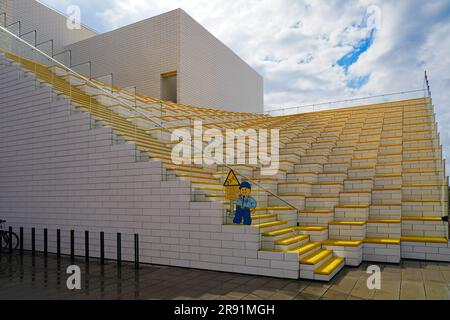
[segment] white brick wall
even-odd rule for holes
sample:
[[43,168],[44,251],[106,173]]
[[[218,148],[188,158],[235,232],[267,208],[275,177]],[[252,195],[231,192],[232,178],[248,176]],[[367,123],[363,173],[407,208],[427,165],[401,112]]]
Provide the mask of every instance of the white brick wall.
[[133,260],[133,233],[140,234],[141,261],[149,263],[246,273],[278,277],[298,278],[299,267],[297,254],[260,253],[260,236],[258,228],[243,226],[223,226],[223,205],[211,202],[190,202],[190,183],[185,181],[161,181],[161,163],[156,161],[137,162],[134,144],[114,144],[111,128],[93,128],[88,114],[71,110],[67,100],[52,100],[49,87],[35,88],[34,76],[20,77],[16,66],[4,67],[0,68],[0,159],[0,217],[8,222],[17,233],[19,227],[24,227],[25,249],[31,249],[31,228],[36,227],[36,249],[43,250],[43,228],[49,228],[49,250],[54,253],[56,245],[56,229],[61,229],[62,243],[62,253],[69,254],[69,230],[75,230],[75,254],[84,255],[84,230],[90,231],[91,256],[99,256],[99,232],[105,231],[106,258],[116,258],[116,233],[121,231],[123,244],[122,255],[125,260]]
[[17,21],[21,21],[21,33],[24,34],[33,30],[37,30],[37,44],[49,40],[54,40],[54,53],[58,53],[64,50],[64,46],[90,37],[95,36],[95,32],[84,26],[79,30],[77,29],[71,30],[66,27],[66,17],[63,15],[34,0],[0,0],[0,13],[7,12],[7,23],[9,24]]
[[108,32],[67,46],[72,52],[74,64],[92,61],[92,73],[94,77],[113,73],[115,84],[122,87],[137,86],[137,91],[156,98],[161,96],[160,74],[166,72],[177,70],[177,84],[178,102],[192,105],[224,109],[234,111],[263,112],[263,78],[258,74],[233,52],[190,17],[181,8],[173,11]]

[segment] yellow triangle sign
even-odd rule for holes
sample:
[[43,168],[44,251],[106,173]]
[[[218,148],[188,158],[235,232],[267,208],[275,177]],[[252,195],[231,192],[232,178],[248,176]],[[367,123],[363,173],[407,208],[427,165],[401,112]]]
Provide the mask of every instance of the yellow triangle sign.
[[223,185],[224,186],[229,187],[233,186],[236,187],[240,186],[240,183],[238,179],[233,170],[230,170],[226,179]]

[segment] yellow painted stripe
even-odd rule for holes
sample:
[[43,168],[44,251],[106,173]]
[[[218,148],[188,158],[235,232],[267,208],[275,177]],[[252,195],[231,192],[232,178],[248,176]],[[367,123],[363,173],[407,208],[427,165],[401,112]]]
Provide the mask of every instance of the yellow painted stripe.
[[390,224],[401,223],[401,220],[391,219],[371,219],[366,222],[368,223],[383,223]]
[[313,265],[330,256],[331,254],[332,256],[332,251],[330,250],[322,249],[308,256],[301,260],[300,261],[301,264]]
[[303,227],[298,227],[298,230],[301,231],[312,231],[310,232],[323,231],[328,229],[328,228],[324,226],[301,226]]
[[288,245],[301,241],[305,240],[309,238],[309,235],[297,235],[282,239],[275,241],[275,244],[278,245]]
[[354,226],[362,226],[366,224],[366,221],[333,221],[328,223],[330,224],[328,225],[337,225]]
[[366,238],[362,241],[365,243],[382,244],[400,244],[400,239],[390,238]]
[[314,271],[315,274],[325,275],[329,275],[344,262],[344,258],[340,257],[334,257],[327,262],[326,263],[315,270]]
[[339,246],[347,246],[356,247],[362,244],[362,241],[358,240],[345,240],[333,239],[329,239],[322,242],[322,245]]
[[406,236],[402,236],[401,239],[402,242],[420,242],[439,243],[448,243],[448,239],[441,237],[426,237]]
[[427,217],[423,216],[421,217],[407,216],[403,216],[401,219],[401,220],[406,221],[440,221],[438,222],[442,221],[442,217]]

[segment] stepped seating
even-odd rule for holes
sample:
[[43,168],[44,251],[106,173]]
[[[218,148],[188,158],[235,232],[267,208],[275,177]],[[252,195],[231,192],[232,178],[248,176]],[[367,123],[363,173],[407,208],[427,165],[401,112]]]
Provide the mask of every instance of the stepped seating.
[[[74,108],[90,114],[95,125],[111,126],[118,139],[134,144],[142,157],[161,161],[167,180],[180,179],[190,181],[192,188],[192,201],[211,201],[221,203],[226,211],[230,203],[224,196],[223,183],[229,168],[219,165],[173,164],[171,159],[172,145],[178,141],[170,141],[170,133],[178,129],[193,131],[193,120],[202,120],[205,128],[217,129],[224,133],[228,129],[279,129],[280,172],[272,177],[260,176],[260,165],[231,165],[245,182],[249,178],[265,188],[254,186],[253,195],[258,203],[251,228],[257,228],[261,235],[261,251],[294,253],[298,255],[300,278],[328,281],[346,265],[359,265],[363,260],[393,262],[400,262],[402,243],[448,243],[448,224],[441,219],[448,211],[448,181],[446,177],[431,102],[428,98],[415,99],[365,106],[277,117],[204,108],[164,101],[137,94],[96,81],[94,86],[59,67],[47,67],[6,52],[5,56],[36,76],[43,85],[51,84],[56,93],[71,101]],[[223,224],[232,224],[232,217],[227,214]],[[115,98],[103,92],[109,89]]]

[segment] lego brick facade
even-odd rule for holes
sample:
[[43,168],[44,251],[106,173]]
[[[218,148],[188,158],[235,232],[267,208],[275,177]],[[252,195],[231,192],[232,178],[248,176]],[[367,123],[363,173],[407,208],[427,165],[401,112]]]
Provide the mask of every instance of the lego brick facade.
[[36,250],[43,250],[43,229],[48,227],[49,251],[56,252],[56,230],[61,229],[63,254],[69,254],[69,231],[75,230],[75,254],[84,255],[84,230],[90,231],[91,256],[99,256],[99,232],[105,232],[106,258],[116,258],[116,232],[122,232],[122,255],[125,260],[133,260],[133,233],[140,234],[141,261],[149,263],[291,278],[297,278],[299,270],[297,255],[286,253],[259,252],[260,237],[258,228],[223,225],[223,205],[211,202],[191,202],[191,187],[188,181],[164,181],[162,174],[162,163],[152,160],[140,161],[134,143],[118,143],[110,127],[95,126],[88,113],[75,111],[67,100],[57,99],[49,87],[36,86],[35,77],[30,74],[25,75],[16,65],[7,66],[3,65],[0,70],[0,150],[0,216],[17,231],[19,227],[24,227],[25,249],[31,249],[31,228],[36,227]]
[[74,64],[92,61],[92,73],[94,77],[113,73],[115,84],[124,87],[137,86],[137,91],[156,98],[161,97],[161,73],[177,71],[177,84],[178,102],[198,106],[225,109],[230,111],[263,112],[263,78],[258,74],[241,59],[190,17],[181,8],[173,11],[108,32],[67,46],[72,52]]
[[0,13],[6,12],[7,24],[19,21],[21,22],[21,35],[36,29],[37,44],[53,39],[54,53],[58,53],[64,50],[65,45],[95,36],[95,32],[81,25],[81,29],[75,29],[71,30],[66,27],[67,18],[63,15],[34,0],[0,0]]

